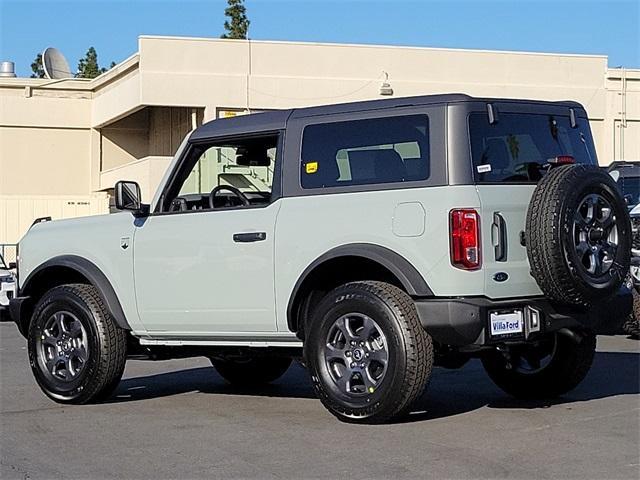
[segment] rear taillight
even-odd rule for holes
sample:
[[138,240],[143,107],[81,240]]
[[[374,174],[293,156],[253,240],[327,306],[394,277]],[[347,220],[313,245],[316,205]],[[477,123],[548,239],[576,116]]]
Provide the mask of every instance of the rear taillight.
[[472,209],[457,209],[450,212],[450,248],[451,262],[455,267],[467,270],[475,270],[481,267],[480,223],[480,218],[478,213]]

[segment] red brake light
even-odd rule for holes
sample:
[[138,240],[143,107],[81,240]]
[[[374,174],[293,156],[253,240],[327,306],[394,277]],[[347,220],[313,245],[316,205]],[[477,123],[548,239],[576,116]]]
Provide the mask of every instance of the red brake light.
[[474,209],[457,209],[450,212],[450,235],[451,245],[450,249],[451,261],[455,267],[467,270],[475,270],[481,268],[480,227],[480,216]]
[[547,162],[553,165],[558,165],[575,164],[575,161],[576,162],[574,157],[570,155],[561,155],[548,159]]

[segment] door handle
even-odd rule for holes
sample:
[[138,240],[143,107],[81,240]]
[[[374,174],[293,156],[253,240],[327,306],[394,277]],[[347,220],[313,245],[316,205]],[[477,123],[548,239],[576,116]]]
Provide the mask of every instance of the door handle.
[[503,262],[507,261],[507,244],[508,244],[506,223],[503,216],[499,212],[495,212],[493,218],[492,233],[494,249],[495,259],[498,262]]
[[246,243],[253,242],[262,241],[266,240],[267,236],[266,232],[247,232],[245,233],[237,233],[233,235],[234,242],[241,243]]

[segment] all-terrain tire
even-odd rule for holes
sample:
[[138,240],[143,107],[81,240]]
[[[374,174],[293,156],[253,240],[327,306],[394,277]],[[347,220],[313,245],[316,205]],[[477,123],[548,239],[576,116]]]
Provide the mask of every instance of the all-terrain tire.
[[219,374],[228,382],[234,385],[243,386],[256,386],[266,384],[274,381],[281,377],[289,368],[292,362],[291,358],[287,357],[275,357],[265,356],[263,357],[250,357],[239,359],[218,359],[212,358],[211,362]]
[[[545,296],[560,303],[587,306],[614,294],[623,283],[629,269],[631,235],[629,218],[626,206],[612,178],[598,167],[581,165],[566,165],[551,169],[536,187],[527,212],[525,233],[527,252],[532,274]],[[586,197],[595,193],[611,205],[612,214],[615,218],[617,248],[610,268],[600,274],[588,272],[583,262],[591,252],[579,254],[575,244],[575,225],[576,213]],[[595,236],[597,231],[592,229]]]
[[[512,357],[508,359],[504,354],[496,350],[488,351],[482,358],[482,362],[485,369],[492,381],[505,392],[515,397],[525,399],[538,399],[553,398],[563,394],[575,388],[586,376],[591,366],[595,354],[596,338],[594,334],[585,332],[577,334],[579,341],[566,335],[555,333],[550,340],[556,342],[549,362],[538,371],[530,372],[519,371],[516,367],[516,358]],[[525,346],[521,348],[531,348]]]
[[[101,401],[108,397],[117,386],[124,371],[126,360],[126,332],[117,326],[96,288],[90,285],[80,284],[70,284],[56,287],[46,292],[35,307],[28,333],[28,347],[30,364],[37,383],[45,394],[59,403],[80,404]],[[55,316],[61,314],[81,324],[86,340],[87,356],[76,376],[68,381],[51,374],[46,364],[49,353],[44,353],[45,346],[42,341],[50,332],[44,329]],[[50,352],[52,347],[47,344],[46,351]]]
[[[412,405],[425,389],[433,367],[434,355],[432,340],[421,325],[412,299],[397,287],[378,281],[358,281],[343,285],[328,293],[315,308],[309,323],[304,345],[304,354],[315,391],[325,407],[340,420],[357,423],[383,423],[400,417],[408,412]],[[328,337],[341,319],[349,318],[351,315],[373,320],[379,335],[378,347],[383,348],[387,357],[386,369],[375,389],[371,387],[357,394],[340,388],[333,376],[331,364],[327,361]],[[357,360],[354,349],[349,358]]]

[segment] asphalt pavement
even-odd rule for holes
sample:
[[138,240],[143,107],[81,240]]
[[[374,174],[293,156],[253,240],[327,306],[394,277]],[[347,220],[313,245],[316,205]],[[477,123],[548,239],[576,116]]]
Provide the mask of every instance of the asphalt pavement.
[[491,383],[477,360],[458,370],[436,369],[427,392],[406,421],[390,425],[362,426],[339,423],[314,397],[305,369],[295,364],[276,384],[256,390],[240,390],[225,383],[204,358],[155,362],[130,360],[119,388],[107,403],[83,406],[62,406],[47,399],[36,386],[28,366],[26,344],[13,324],[0,322],[0,479],[81,479],[300,478],[359,479],[398,478],[640,479],[640,342],[621,336],[598,338],[598,352],[591,372],[577,389],[555,402],[522,402],[510,398]]

